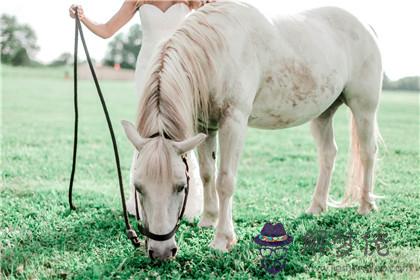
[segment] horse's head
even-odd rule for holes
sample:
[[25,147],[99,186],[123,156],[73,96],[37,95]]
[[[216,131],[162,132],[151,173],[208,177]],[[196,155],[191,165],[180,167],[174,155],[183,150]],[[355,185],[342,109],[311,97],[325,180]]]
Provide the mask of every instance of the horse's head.
[[177,246],[174,235],[182,211],[185,206],[188,190],[188,165],[186,157],[186,153],[192,150],[206,139],[206,135],[200,134],[181,142],[172,141],[160,136],[146,139],[140,136],[134,125],[124,120],[122,124],[129,140],[138,151],[138,156],[131,174],[134,185],[139,194],[140,201],[142,212],[143,228],[142,233],[147,239],[147,249],[150,257],[154,258],[167,259],[175,256],[177,251]]

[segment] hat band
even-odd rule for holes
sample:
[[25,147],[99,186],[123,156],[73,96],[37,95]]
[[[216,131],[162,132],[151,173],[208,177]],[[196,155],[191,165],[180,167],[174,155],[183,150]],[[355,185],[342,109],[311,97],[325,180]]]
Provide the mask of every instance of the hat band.
[[276,235],[275,237],[267,236],[260,234],[259,235],[259,239],[266,242],[278,242],[283,241],[288,239],[287,235],[279,236],[277,237]]

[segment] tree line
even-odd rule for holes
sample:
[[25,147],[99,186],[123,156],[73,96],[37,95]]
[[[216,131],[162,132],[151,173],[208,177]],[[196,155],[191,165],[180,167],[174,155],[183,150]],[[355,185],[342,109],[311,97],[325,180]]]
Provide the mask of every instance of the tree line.
[[391,80],[385,73],[383,79],[383,89],[386,90],[396,91],[398,90],[415,91],[420,92],[420,78],[419,76],[415,76],[405,77],[395,81]]
[[[38,66],[42,64],[33,59],[40,48],[37,43],[37,37],[35,32],[29,25],[20,23],[15,16],[2,14],[0,18],[1,40],[1,63],[16,66]],[[134,69],[136,64],[137,56],[141,48],[142,34],[140,25],[136,24],[131,27],[127,34],[120,33],[108,44],[108,48],[103,63],[106,65],[113,66],[118,63],[121,68],[130,69]],[[73,63],[73,54],[66,52],[60,55],[46,66],[63,66]]]
[[[2,14],[0,19],[1,37],[1,63],[17,66],[39,66],[41,64],[33,59],[39,48],[37,44],[37,37],[35,32],[29,25],[19,23],[15,16]],[[108,45],[108,48],[103,63],[109,66],[113,66],[117,64],[122,68],[127,69],[135,69],[138,54],[141,48],[142,36],[141,26],[135,23],[126,34],[120,33],[115,36]],[[383,83],[383,88],[387,90],[404,90],[420,92],[420,76],[405,77],[396,81],[391,81],[385,73]],[[73,63],[73,55],[70,53],[63,53],[47,65],[50,66],[63,66]]]

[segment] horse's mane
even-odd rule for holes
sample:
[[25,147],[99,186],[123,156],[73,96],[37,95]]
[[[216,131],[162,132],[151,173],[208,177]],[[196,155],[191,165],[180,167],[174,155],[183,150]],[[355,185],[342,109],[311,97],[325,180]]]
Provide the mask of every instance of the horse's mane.
[[208,77],[215,72],[215,63],[217,56],[225,47],[225,40],[220,29],[209,24],[208,17],[219,15],[221,19],[226,18],[224,11],[228,3],[214,3],[191,14],[171,37],[160,45],[151,60],[143,89],[142,97],[139,102],[137,122],[137,129],[142,136],[147,138],[156,133],[167,136],[176,141],[184,140],[196,131],[198,122],[206,124],[208,119],[209,101],[209,90]]

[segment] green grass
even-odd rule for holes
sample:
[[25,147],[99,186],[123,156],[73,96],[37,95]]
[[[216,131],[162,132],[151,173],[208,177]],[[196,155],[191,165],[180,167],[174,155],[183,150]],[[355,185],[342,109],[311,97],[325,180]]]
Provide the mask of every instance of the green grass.
[[[261,229],[265,222],[282,222],[295,241],[288,251],[288,267],[277,278],[307,279],[312,278],[367,279],[419,279],[420,275],[419,114],[419,95],[403,93],[383,93],[379,117],[380,126],[386,146],[381,149],[376,192],[387,197],[380,201],[380,211],[365,217],[357,215],[355,208],[341,210],[331,209],[320,217],[304,216],[304,211],[309,205],[317,174],[316,150],[307,125],[287,130],[265,131],[250,129],[240,167],[236,192],[234,198],[234,221],[239,241],[230,254],[218,253],[207,247],[214,231],[183,222],[177,234],[177,239],[181,249],[176,260],[162,263],[150,260],[145,254],[143,248],[135,251],[125,236],[111,142],[92,81],[80,81],[80,143],[75,185],[75,201],[78,211],[69,213],[67,202],[67,189],[71,163],[73,132],[72,81],[63,79],[65,69],[25,69],[2,67],[2,183],[0,212],[1,276],[12,279],[65,279],[190,278],[223,278],[228,279],[273,278],[261,268],[258,253],[252,239]],[[102,81],[102,85],[117,135],[126,185],[132,150],[119,125],[121,119],[134,119],[135,107],[134,84],[125,82]],[[329,243],[333,241],[333,233],[353,231],[356,235],[353,251],[348,257],[336,257],[338,246],[331,245],[326,253],[303,251],[305,234],[327,230]],[[339,152],[330,195],[338,199],[343,193],[345,180],[348,140],[348,111],[342,106],[335,120],[335,127]],[[368,231],[388,234],[389,256],[364,256],[363,234]]]

